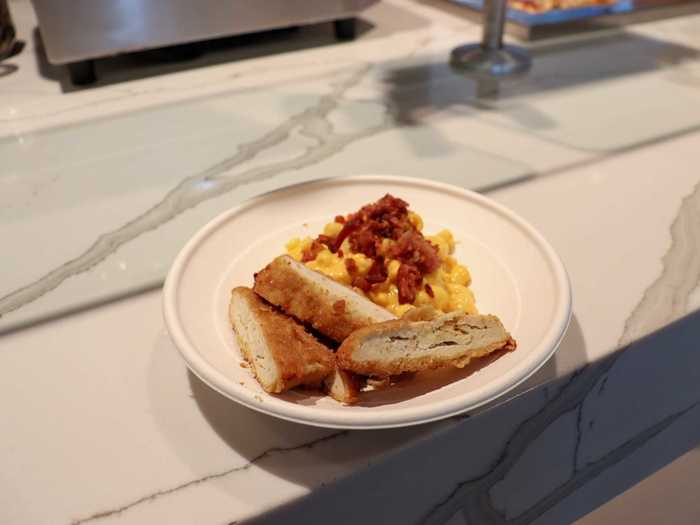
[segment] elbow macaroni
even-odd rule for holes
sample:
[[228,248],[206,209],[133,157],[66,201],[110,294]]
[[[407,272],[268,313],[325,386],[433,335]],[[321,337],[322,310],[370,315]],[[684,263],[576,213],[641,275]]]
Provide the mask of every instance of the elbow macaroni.
[[[437,270],[423,277],[422,285],[412,304],[399,304],[396,276],[401,262],[394,259],[387,260],[388,277],[386,281],[375,286],[365,295],[375,303],[387,309],[396,315],[401,316],[414,306],[430,305],[442,312],[462,311],[466,313],[477,313],[474,296],[469,287],[471,279],[468,269],[463,265],[459,264],[452,255],[455,248],[455,242],[450,230],[442,230],[438,234],[424,237],[437,247],[441,263]],[[347,271],[344,259],[354,259],[360,274],[365,275],[372,264],[372,260],[361,253],[354,253],[346,239],[341,247],[343,257],[333,253],[324,245],[314,260],[304,263],[310,268],[324,274],[345,285],[350,285],[351,278]],[[300,262],[304,251],[312,245],[312,239],[308,237],[303,239],[297,238],[292,239],[286,244],[287,253]],[[331,222],[324,227],[324,234],[335,238],[342,228],[342,224]],[[420,232],[423,227],[422,217],[413,212],[409,212],[409,220]],[[382,242],[381,253],[386,254],[394,241],[385,238]],[[433,297],[426,290],[426,283],[431,287]]]

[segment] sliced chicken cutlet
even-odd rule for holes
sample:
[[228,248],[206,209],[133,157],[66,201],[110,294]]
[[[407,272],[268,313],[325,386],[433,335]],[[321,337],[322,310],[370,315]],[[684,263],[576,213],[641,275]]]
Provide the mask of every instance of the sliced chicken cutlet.
[[280,393],[298,385],[319,386],[325,378],[335,370],[335,355],[311,335],[296,321],[275,309],[250,289],[245,287],[236,287],[232,292],[229,313],[231,323],[244,357],[250,364],[257,379],[265,391],[272,393]]
[[333,399],[344,404],[355,404],[359,399],[361,383],[361,379],[353,373],[337,368],[334,372],[327,376],[324,382],[326,391]]
[[355,330],[375,323],[396,318],[391,312],[375,304],[362,295],[324,275],[309,268],[285,254],[277,258],[255,275],[254,291],[270,302],[281,308],[284,312],[309,325],[324,335],[340,343]]
[[384,377],[452,365],[460,368],[466,366],[472,359],[485,356],[497,350],[515,350],[516,344],[497,317],[490,315],[470,315],[458,312],[435,316],[431,319],[414,321],[405,319],[385,322],[362,328],[352,333],[341,345],[336,354],[339,367],[362,375]]

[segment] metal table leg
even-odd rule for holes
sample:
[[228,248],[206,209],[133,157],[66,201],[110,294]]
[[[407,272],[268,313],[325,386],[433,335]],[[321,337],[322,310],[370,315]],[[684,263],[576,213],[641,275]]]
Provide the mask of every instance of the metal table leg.
[[456,48],[451,52],[450,63],[456,70],[477,75],[496,77],[502,77],[524,73],[530,69],[531,61],[526,51],[519,47],[503,44],[503,33],[508,0],[484,0],[483,13],[483,35],[481,44],[468,44]]

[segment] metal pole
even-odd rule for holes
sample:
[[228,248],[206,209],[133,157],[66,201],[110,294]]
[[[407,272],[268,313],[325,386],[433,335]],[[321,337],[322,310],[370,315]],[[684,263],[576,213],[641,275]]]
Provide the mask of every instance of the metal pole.
[[0,0],[0,60],[9,56],[13,51],[15,47],[15,29],[10,14],[7,0]]
[[503,35],[507,10],[507,0],[484,0],[482,15],[483,30],[481,43],[464,45],[454,49],[451,54],[450,62],[453,67],[461,72],[482,76],[501,77],[524,73],[529,70],[531,63],[529,56],[523,49],[513,46],[503,44]]
[[482,48],[487,49],[495,50],[502,48],[503,29],[504,31],[506,12],[506,0],[484,0],[483,9],[483,25]]

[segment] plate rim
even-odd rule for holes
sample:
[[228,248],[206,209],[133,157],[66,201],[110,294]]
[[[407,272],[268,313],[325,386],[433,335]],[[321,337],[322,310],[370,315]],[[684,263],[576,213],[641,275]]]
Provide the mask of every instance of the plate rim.
[[[545,364],[556,351],[567,329],[572,316],[572,296],[570,280],[562,260],[548,241],[536,228],[509,208],[477,192],[450,184],[419,178],[382,174],[364,174],[338,177],[328,177],[287,185],[261,194],[223,211],[203,225],[185,244],[174,259],[163,286],[162,307],[165,324],[172,340],[190,371],[211,388],[228,398],[249,408],[285,420],[320,427],[340,429],[376,429],[412,426],[448,418],[475,409],[491,402],[525,382]],[[236,215],[260,204],[275,194],[305,186],[322,186],[357,182],[409,184],[421,188],[454,194],[473,201],[504,216],[524,231],[544,253],[546,259],[553,271],[559,289],[557,296],[554,319],[534,351],[541,358],[532,363],[514,380],[499,388],[484,386],[486,393],[477,402],[457,403],[459,399],[439,401],[441,409],[437,410],[430,404],[419,409],[410,407],[397,410],[399,416],[387,421],[372,421],[371,413],[347,413],[345,421],[324,411],[315,413],[312,407],[286,403],[282,411],[261,400],[260,395],[235,384],[201,355],[185,334],[177,313],[177,295],[178,285],[196,248],[216,229]],[[391,416],[385,412],[376,416],[385,420]],[[404,413],[419,411],[413,416]]]

